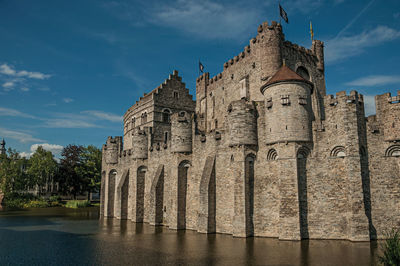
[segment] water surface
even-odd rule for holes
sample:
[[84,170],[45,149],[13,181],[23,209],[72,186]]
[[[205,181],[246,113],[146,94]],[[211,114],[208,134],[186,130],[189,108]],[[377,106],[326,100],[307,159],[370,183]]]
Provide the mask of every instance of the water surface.
[[98,208],[90,208],[77,210],[62,208],[49,208],[18,211],[0,211],[0,265],[16,264],[35,265],[246,265],[374,265],[376,260],[378,248],[376,242],[353,243],[349,241],[329,240],[289,241],[281,241],[269,238],[251,238],[245,239],[219,234],[207,235],[188,230],[184,231],[176,231],[160,226],[155,227],[149,225],[111,219],[98,220]]

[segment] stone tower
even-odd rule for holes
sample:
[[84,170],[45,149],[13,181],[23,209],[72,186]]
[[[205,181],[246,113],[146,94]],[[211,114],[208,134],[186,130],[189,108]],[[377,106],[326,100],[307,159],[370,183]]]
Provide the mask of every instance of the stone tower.
[[192,130],[191,115],[185,112],[180,112],[172,115],[171,123],[172,121],[171,130],[172,152],[183,153],[188,153],[192,152]]
[[4,138],[3,138],[0,144],[0,153],[1,155],[6,154],[6,150],[5,146],[6,142],[5,142]]
[[286,66],[282,66],[280,70],[264,85],[260,88],[265,98],[265,105],[266,143],[271,144],[281,142],[308,142],[312,140],[311,129],[311,96],[313,84],[300,76]]
[[230,104],[228,108],[228,116],[229,138],[229,146],[244,145],[257,145],[257,112],[255,107],[254,102],[250,102],[244,99],[240,99],[242,100],[235,101]]

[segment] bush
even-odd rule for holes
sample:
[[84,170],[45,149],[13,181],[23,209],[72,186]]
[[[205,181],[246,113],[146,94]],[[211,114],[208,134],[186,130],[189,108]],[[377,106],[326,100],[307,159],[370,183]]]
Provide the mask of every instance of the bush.
[[396,230],[392,230],[388,237],[385,241],[383,245],[383,256],[380,256],[379,259],[382,264],[386,266],[393,266],[400,265],[400,230],[394,231]]
[[14,209],[33,208],[37,208],[54,207],[59,206],[61,205],[59,201],[58,202],[59,196],[53,196],[51,197],[47,200],[44,199],[28,193],[20,193],[14,192],[12,193],[7,193],[5,197],[4,204],[8,209]]
[[61,197],[57,195],[52,195],[54,196],[50,196],[48,201],[53,202],[60,202],[61,201]]
[[42,208],[49,207],[49,202],[46,201],[42,199],[38,199],[40,200],[33,200],[28,202],[23,205],[24,208]]
[[66,205],[67,208],[78,208],[87,207],[91,206],[90,201],[86,200],[71,200],[67,202]]
[[26,201],[38,199],[37,198],[35,195],[28,193],[24,193],[12,192],[10,193],[6,193],[5,195],[5,199],[3,200],[7,201],[18,200],[22,200]]
[[4,204],[8,209],[20,209],[24,208],[24,205],[27,201],[23,199],[5,199]]

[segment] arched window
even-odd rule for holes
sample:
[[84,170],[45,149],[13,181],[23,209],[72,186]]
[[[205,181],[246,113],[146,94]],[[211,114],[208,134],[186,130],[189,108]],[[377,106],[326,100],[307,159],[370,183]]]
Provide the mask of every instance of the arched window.
[[134,116],[132,119],[132,127],[133,129],[136,125],[136,119]]
[[345,147],[341,146],[337,146],[333,148],[331,152],[331,157],[342,157],[342,158],[346,156],[346,152]]
[[170,117],[171,111],[168,109],[164,109],[162,113],[162,121],[165,123],[169,123],[170,121]]
[[394,145],[390,146],[386,151],[385,154],[386,157],[400,157],[400,145]]
[[308,71],[305,67],[301,66],[299,66],[296,71],[296,73],[305,79],[305,80],[310,81],[310,76]]
[[147,123],[147,112],[143,112],[145,113],[142,113],[141,118],[142,122],[141,120],[142,124]]
[[277,153],[275,149],[270,149],[267,154],[267,160],[276,160],[278,157]]
[[300,159],[306,159],[311,153],[311,152],[307,147],[303,146],[301,147],[300,147],[297,153],[297,158]]

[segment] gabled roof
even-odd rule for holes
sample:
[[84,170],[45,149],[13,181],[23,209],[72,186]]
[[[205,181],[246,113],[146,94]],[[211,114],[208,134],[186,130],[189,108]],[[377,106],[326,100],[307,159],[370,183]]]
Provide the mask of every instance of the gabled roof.
[[283,65],[263,86],[261,86],[261,92],[263,92],[264,91],[266,87],[268,87],[273,84],[286,81],[294,81],[307,83],[313,86],[313,84],[309,81],[305,79],[291,69],[285,65]]

